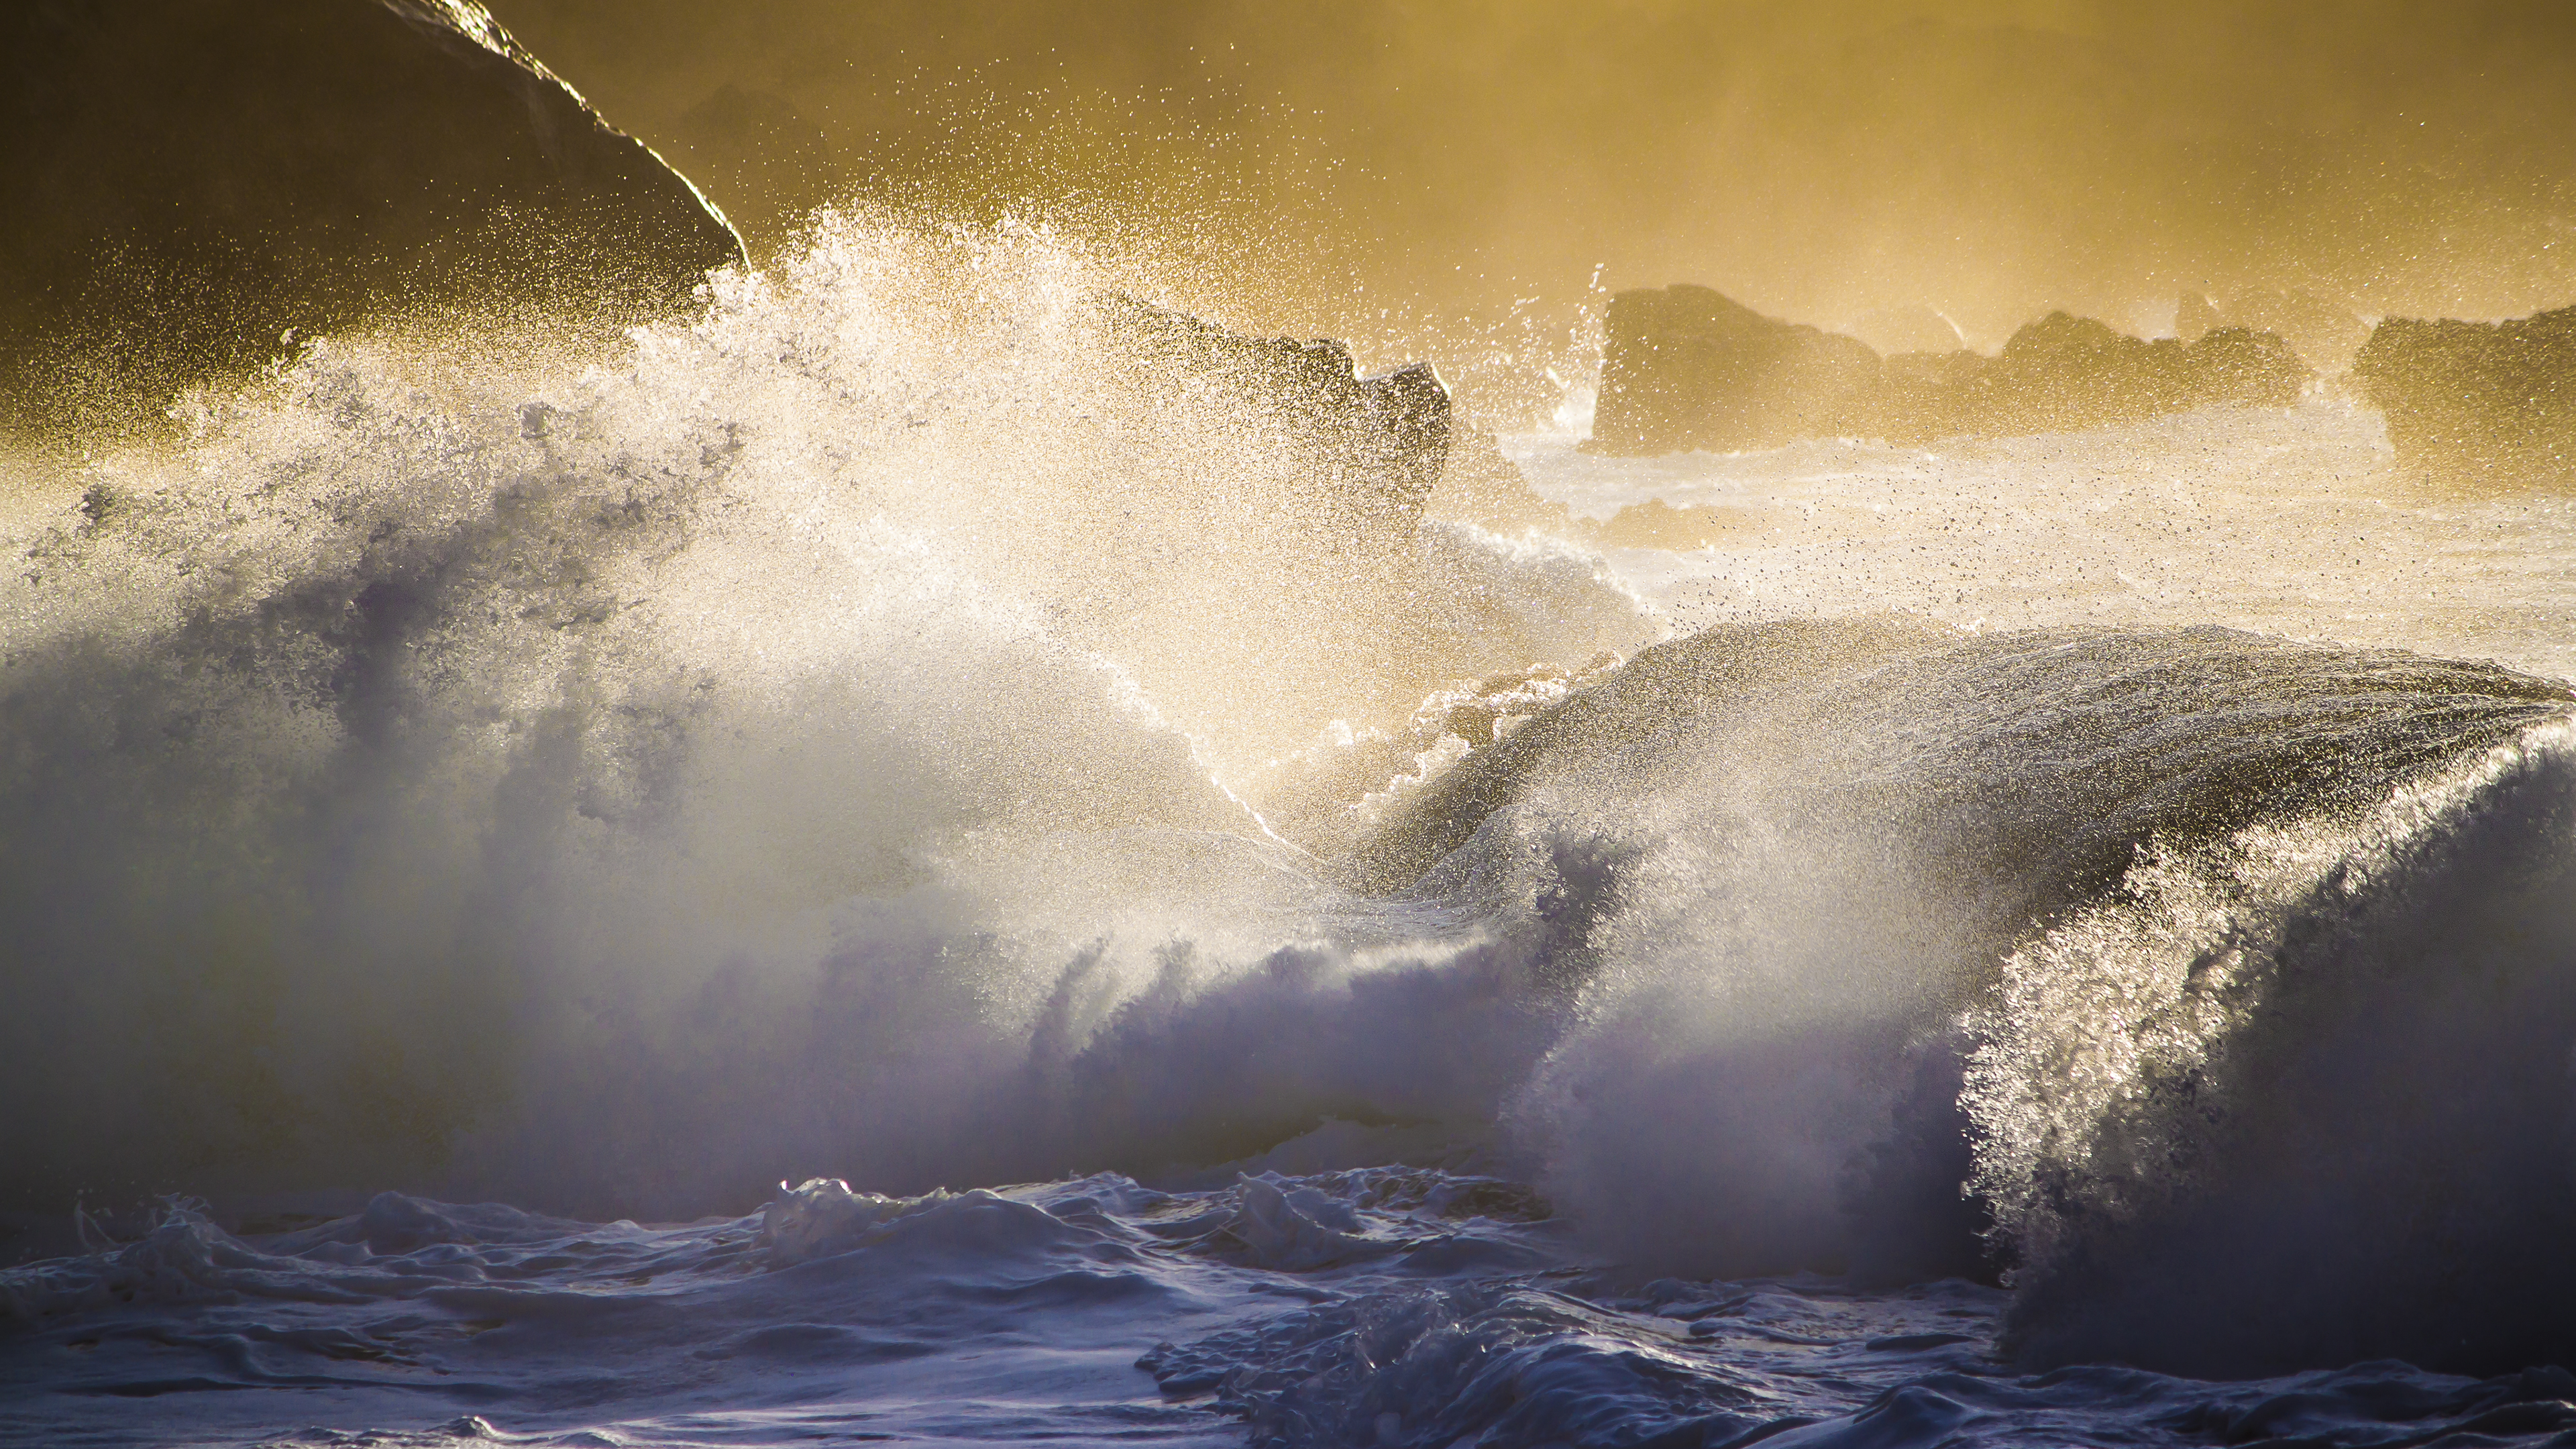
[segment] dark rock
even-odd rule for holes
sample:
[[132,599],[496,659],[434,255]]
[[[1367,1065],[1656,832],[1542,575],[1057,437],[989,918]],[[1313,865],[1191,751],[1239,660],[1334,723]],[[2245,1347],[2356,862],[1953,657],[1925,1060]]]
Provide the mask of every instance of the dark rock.
[[1875,420],[1881,377],[1880,357],[1863,342],[1763,316],[1706,287],[1683,284],[1664,289],[1621,292],[1608,304],[1606,349],[1592,447],[1614,454],[1647,454],[1695,448],[1724,451],[1775,447],[1799,437],[1851,433]]
[[2175,339],[2148,341],[2124,335],[2100,322],[2058,312],[2022,327],[1992,362],[1977,368],[1957,400],[1956,417],[1918,420],[1912,430],[1892,429],[1904,441],[1923,441],[1946,432],[2011,435],[2111,426],[2208,406],[2287,406],[2295,402],[2312,374],[2279,338],[2230,327],[2217,329],[2188,344]]
[[1619,294],[1610,305],[1600,402],[1589,450],[1618,454],[1765,448],[1810,436],[1852,436],[1912,444],[1960,434],[2010,435],[2105,426],[2212,405],[2285,406],[2296,400],[2312,374],[2278,337],[2222,327],[2191,343],[2141,340],[2059,311],[2023,327],[1992,360],[1965,352],[1879,357],[1863,343],[1761,316],[1701,286]]
[[2316,374],[2278,334],[2234,325],[2214,331],[2182,349],[2181,385],[2185,408],[2209,406],[2288,407],[2296,403]]
[[1147,395],[1188,401],[1231,416],[1260,436],[1271,464],[1293,459],[1305,476],[1300,503],[1306,522],[1325,537],[1372,547],[1409,539],[1423,517],[1452,443],[1451,402],[1447,387],[1430,364],[1417,362],[1382,374],[1360,377],[1349,349],[1341,341],[1246,337],[1199,319],[1120,297],[1102,301],[1113,344],[1123,349],[1123,384]]
[[722,217],[645,146],[609,126],[470,0],[22,0],[0,9],[0,124],[8,132],[13,199],[0,239],[0,388],[22,426],[95,421],[121,407],[154,409],[173,387],[276,356],[283,331],[329,329],[389,313],[465,307],[505,314],[533,309],[613,323],[685,300],[707,269],[740,259],[740,244]]
[[2499,323],[2389,318],[2377,325],[2356,358],[2350,375],[2364,397],[2382,409],[2400,467],[2420,480],[2446,486],[2576,489],[2576,305]]
[[1883,361],[1877,432],[1893,440],[1913,440],[1972,430],[1966,413],[1995,362],[1976,353],[1963,350],[1936,354],[1898,354]]

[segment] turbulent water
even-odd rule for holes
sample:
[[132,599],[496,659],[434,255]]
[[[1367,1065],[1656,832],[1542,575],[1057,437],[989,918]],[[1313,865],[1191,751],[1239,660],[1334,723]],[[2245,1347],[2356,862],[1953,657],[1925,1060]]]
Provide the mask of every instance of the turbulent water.
[[1555,434],[1508,442],[1543,492],[1598,517],[1645,498],[1725,510],[1708,549],[1596,553],[1439,522],[1375,546],[1318,531],[1281,421],[1139,369],[1101,324],[1094,261],[1043,233],[925,234],[852,222],[609,364],[558,367],[522,348],[336,338],[239,394],[195,400],[185,442],[28,471],[11,516],[0,688],[0,1161],[0,1438],[33,1443],[701,1444],[1018,1439],[1358,1445],[2507,1442],[2575,1433],[2576,1025],[2576,512],[2562,500],[2422,497],[2395,478],[2374,417],[2336,402],[1926,451],[1829,444],[1730,458],[1595,460]]

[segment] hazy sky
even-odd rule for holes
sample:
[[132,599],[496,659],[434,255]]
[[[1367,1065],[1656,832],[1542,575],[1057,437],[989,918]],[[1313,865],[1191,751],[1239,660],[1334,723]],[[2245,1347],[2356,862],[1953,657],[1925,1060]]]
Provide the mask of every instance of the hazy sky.
[[[1339,333],[1398,350],[1438,335],[1451,350],[1557,336],[1586,303],[1596,267],[1609,288],[1699,280],[1775,313],[1832,326],[1881,307],[1929,303],[1990,342],[2052,303],[2151,330],[2181,289],[2304,288],[2366,312],[2508,315],[2576,300],[2576,7],[2563,3],[1982,3],[1443,3],[922,0],[499,0],[494,9],[549,64],[761,227],[777,205],[836,188],[1018,210],[1075,199],[1198,260],[1199,301],[1244,325]],[[725,84],[790,104],[822,138],[799,166],[749,173],[709,145],[704,102]]]

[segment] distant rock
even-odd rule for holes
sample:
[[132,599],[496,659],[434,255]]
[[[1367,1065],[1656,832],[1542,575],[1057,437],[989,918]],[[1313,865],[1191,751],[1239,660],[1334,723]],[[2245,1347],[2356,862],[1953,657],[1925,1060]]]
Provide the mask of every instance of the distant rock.
[[1957,400],[1962,407],[1957,417],[1911,429],[1900,440],[1920,442],[1945,432],[2012,435],[2110,426],[2215,405],[2287,406],[2295,402],[2312,374],[2279,338],[2232,327],[2218,328],[2187,344],[2175,339],[2141,340],[2096,321],[2057,312],[2024,326],[2008,341],[1997,358],[1975,370]]
[[1157,398],[1215,409],[1261,438],[1262,467],[1302,474],[1301,519],[1322,538],[1375,549],[1399,546],[1428,517],[1513,535],[1532,530],[1601,547],[1695,549],[1747,526],[1740,510],[1647,503],[1624,508],[1607,523],[1574,517],[1564,505],[1540,496],[1490,433],[1458,421],[1446,386],[1428,363],[1417,363],[1375,376],[1360,376],[1342,343],[1242,336],[1199,319],[1120,296],[1102,299],[1115,344],[1123,349],[1121,382],[1149,404]]
[[1610,303],[1599,406],[1589,451],[1636,455],[1700,449],[1726,451],[1773,447],[1804,436],[1850,436],[1913,444],[1961,434],[2009,435],[2099,427],[2212,405],[2285,406],[2296,400],[2312,373],[2278,337],[2230,327],[2211,331],[2194,342],[2140,340],[2092,320],[2055,312],[2021,328],[1991,360],[1965,351],[1882,358],[1863,343],[1762,316],[1701,286],[1621,293]]
[[1124,348],[1123,381],[1143,394],[1190,399],[1235,413],[1263,438],[1273,466],[1286,460],[1302,464],[1307,522],[1324,537],[1366,546],[1388,545],[1412,536],[1442,475],[1452,441],[1451,401],[1447,387],[1430,364],[1418,362],[1374,376],[1359,376],[1350,350],[1341,341],[1246,337],[1196,318],[1119,296],[1101,301],[1114,345]]
[[722,217],[645,146],[611,127],[522,48],[474,0],[22,0],[0,8],[0,127],[7,131],[11,204],[0,226],[0,400],[23,426],[64,426],[155,404],[177,385],[275,356],[283,331],[331,329],[389,312],[464,306],[622,320],[685,300],[707,269],[740,259],[742,247]]
[[2400,467],[2424,481],[2451,486],[2576,491],[2576,305],[2499,323],[2389,318],[2378,324],[2354,361],[2350,376],[2362,395],[2382,410]]
[[1802,437],[1855,432],[1875,422],[1883,375],[1878,354],[1856,339],[1768,318],[1706,287],[1682,284],[1663,289],[1630,291],[1614,295],[1605,318],[1607,341],[1592,446],[1607,453],[1648,454],[1697,448],[1718,451],[1768,448]]

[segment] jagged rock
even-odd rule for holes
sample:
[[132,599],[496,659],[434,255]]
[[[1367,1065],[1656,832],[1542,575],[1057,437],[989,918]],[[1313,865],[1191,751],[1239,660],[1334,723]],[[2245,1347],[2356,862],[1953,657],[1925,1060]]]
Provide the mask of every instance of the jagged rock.
[[1120,296],[1101,300],[1111,339],[1124,350],[1123,383],[1141,393],[1191,399],[1237,419],[1260,435],[1271,459],[1303,462],[1306,520],[1322,537],[1379,546],[1411,537],[1441,476],[1452,438],[1449,390],[1429,363],[1418,362],[1378,375],[1360,377],[1348,347],[1339,341],[1248,338],[1199,319]]
[[2576,305],[2499,323],[2389,318],[2377,325],[2356,358],[2350,375],[2364,397],[2382,409],[2400,467],[2421,480],[2453,486],[2576,489]]
[[683,300],[708,269],[740,258],[740,244],[721,216],[645,146],[609,126],[470,0],[21,0],[0,8],[0,125],[7,131],[12,204],[0,230],[0,396],[25,425],[62,425],[157,402],[174,386],[275,356],[285,329],[331,329],[390,311],[453,306],[550,310],[615,320]]
[[1992,360],[1965,352],[1879,357],[1862,343],[1761,316],[1703,287],[1622,293],[1611,302],[1600,402],[1589,450],[1620,454],[1773,447],[1806,436],[1850,436],[1913,444],[1960,434],[2007,435],[2097,427],[2212,405],[2286,406],[2298,397],[2312,374],[2279,338],[2235,328],[2217,328],[2194,342],[2144,341],[2059,311],[2023,327]]
[[2097,322],[2057,311],[2018,330],[1992,362],[1977,368],[1964,393],[1960,414],[1946,426],[1917,426],[1901,440],[1922,441],[1946,432],[2010,435],[2110,426],[2213,405],[2286,406],[2296,401],[2311,374],[2279,338],[2229,326],[2213,330],[2187,345],[2177,339],[2141,340]]
[[2294,405],[2317,375],[2278,334],[2247,327],[2231,326],[2215,330],[2184,349],[2181,363],[2182,393],[2186,409],[2207,406],[2286,407]]
[[1876,426],[1855,431],[1880,435],[1891,441],[1914,441],[1975,430],[1969,410],[1995,360],[1965,350],[1938,354],[1901,354],[1884,359]]
[[1592,447],[1610,453],[1647,454],[1696,448],[1721,451],[1774,447],[1799,437],[1847,433],[1874,420],[1881,379],[1880,357],[1859,340],[1768,318],[1706,287],[1680,283],[1667,289],[1630,291],[1614,295],[1605,318],[1607,341]]

